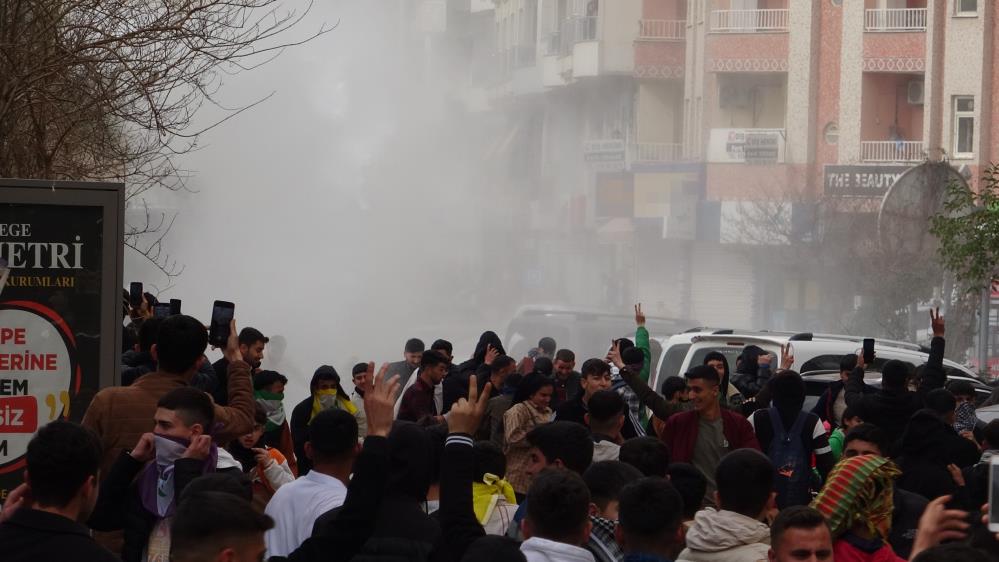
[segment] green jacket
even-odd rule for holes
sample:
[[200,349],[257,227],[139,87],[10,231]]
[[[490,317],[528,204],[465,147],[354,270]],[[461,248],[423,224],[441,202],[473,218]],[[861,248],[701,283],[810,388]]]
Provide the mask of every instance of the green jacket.
[[833,453],[834,462],[838,462],[841,459],[844,447],[845,435],[841,428],[837,428],[829,435],[829,443]]
[[[651,354],[650,339],[648,330],[643,325],[636,328],[635,346],[642,351],[644,358],[642,370],[639,375],[642,380],[647,383],[649,380],[652,367],[651,362],[652,358]],[[645,407],[639,409],[640,420],[644,427],[648,422],[648,418]]]

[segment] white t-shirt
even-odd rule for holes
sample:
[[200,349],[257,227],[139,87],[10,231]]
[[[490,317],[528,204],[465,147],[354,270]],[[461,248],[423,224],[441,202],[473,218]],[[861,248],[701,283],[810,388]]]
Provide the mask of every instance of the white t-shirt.
[[272,556],[287,556],[311,536],[315,522],[321,515],[344,504],[348,488],[339,480],[331,476],[313,470],[304,476],[279,488],[269,502],[264,512],[274,520],[275,526],[265,534],[268,558]]

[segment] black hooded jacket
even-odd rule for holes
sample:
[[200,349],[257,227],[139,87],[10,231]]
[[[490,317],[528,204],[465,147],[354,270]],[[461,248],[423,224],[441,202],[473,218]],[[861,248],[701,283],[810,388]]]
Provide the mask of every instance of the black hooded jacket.
[[948,464],[954,464],[961,468],[972,466],[979,460],[980,454],[976,445],[968,439],[961,437],[953,428],[931,410],[920,410],[913,415],[906,428],[898,447],[898,463],[903,472],[898,481],[898,486],[904,489],[921,495],[929,499],[934,499],[942,495],[957,493],[957,488],[947,468]]
[[501,354],[506,354],[500,339],[493,331],[486,331],[481,335],[474,352],[473,357],[451,370],[442,382],[443,404],[442,413],[447,413],[453,404],[461,398],[467,398],[470,375],[476,375],[480,389],[488,379],[490,374],[490,367],[484,363],[487,350],[490,345]]
[[765,350],[755,345],[750,345],[745,347],[741,355],[741,359],[732,382],[743,396],[747,400],[756,396],[766,385],[770,378],[771,372],[769,365],[761,367],[758,360],[760,355],[766,354]]

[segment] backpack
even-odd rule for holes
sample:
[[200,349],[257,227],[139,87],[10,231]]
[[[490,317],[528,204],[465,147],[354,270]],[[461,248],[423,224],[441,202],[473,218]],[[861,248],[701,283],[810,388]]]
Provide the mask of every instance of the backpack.
[[780,415],[776,408],[771,407],[767,410],[771,421],[773,436],[767,453],[775,468],[775,490],[777,494],[777,504],[780,509],[790,506],[807,505],[811,500],[812,473],[809,461],[810,456],[804,447],[801,436],[807,413],[801,410],[789,432],[785,430]]

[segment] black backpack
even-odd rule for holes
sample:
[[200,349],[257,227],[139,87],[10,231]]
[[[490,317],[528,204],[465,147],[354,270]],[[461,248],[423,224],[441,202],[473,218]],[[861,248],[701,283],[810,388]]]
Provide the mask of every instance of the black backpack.
[[789,506],[807,505],[811,500],[812,473],[809,453],[803,444],[801,434],[808,415],[805,411],[799,412],[794,423],[789,431],[785,431],[780,415],[776,408],[767,409],[773,430],[773,437],[769,446],[768,455],[775,468],[775,486],[778,508],[783,509]]

